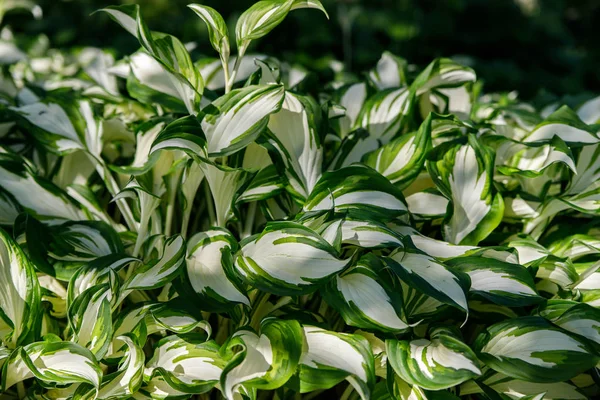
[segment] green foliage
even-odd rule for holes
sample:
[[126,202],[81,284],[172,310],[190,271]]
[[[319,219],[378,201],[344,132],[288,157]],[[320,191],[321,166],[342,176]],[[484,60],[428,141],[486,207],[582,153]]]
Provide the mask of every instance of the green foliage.
[[[450,58],[436,58],[423,70],[388,52],[364,75],[338,70],[332,81],[315,91],[313,73],[298,65],[248,51],[250,47],[303,7],[325,21],[323,4],[316,0],[264,0],[250,7],[231,30],[216,9],[194,3],[189,8],[209,27],[208,43],[216,57],[200,57],[175,36],[153,31],[136,5],[111,6],[101,9],[119,24],[140,46],[134,53],[119,59],[105,49],[50,50],[22,44],[19,36],[4,35],[0,89],[0,383],[2,399],[275,399],[581,399],[597,397],[600,354],[600,196],[600,99],[593,99],[573,107],[554,103],[535,106],[506,93],[483,94],[474,69]],[[27,1],[20,6],[36,11]]]

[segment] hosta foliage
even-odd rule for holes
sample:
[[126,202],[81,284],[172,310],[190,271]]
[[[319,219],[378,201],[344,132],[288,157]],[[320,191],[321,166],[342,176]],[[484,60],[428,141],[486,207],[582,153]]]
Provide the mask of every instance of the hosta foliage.
[[101,9],[138,40],[141,49],[119,61],[103,49],[88,48],[70,52],[42,49],[4,33],[0,93],[0,398],[71,399],[313,399],[582,399],[600,396],[600,229],[600,103],[595,99],[574,110],[554,104],[540,109],[504,94],[483,95],[474,70],[451,59],[437,59],[421,71],[389,52],[366,74],[338,73],[330,84],[316,88],[309,71],[266,56],[247,53],[252,42],[265,36],[295,10],[306,8],[325,21],[319,0],[260,0],[229,27],[216,10],[198,3],[188,6],[207,26],[215,58],[197,57],[175,37],[150,30],[136,5]]

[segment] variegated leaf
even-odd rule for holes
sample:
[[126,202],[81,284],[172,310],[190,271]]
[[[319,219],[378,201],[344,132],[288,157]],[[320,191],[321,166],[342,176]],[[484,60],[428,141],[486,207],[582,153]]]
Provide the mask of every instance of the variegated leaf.
[[555,320],[553,320],[553,323],[570,332],[583,337],[599,345],[600,345],[600,311],[597,309],[587,304],[577,304],[567,310]]
[[338,89],[334,94],[334,101],[346,112],[334,119],[330,115],[330,123],[342,139],[348,136],[357,126],[359,114],[367,97],[367,85],[361,82],[344,86]]
[[343,273],[335,277],[323,291],[324,298],[330,305],[340,312],[347,324],[361,328],[393,332],[402,332],[410,327],[403,319],[402,298],[397,291],[399,287],[385,272],[383,264],[373,254],[366,254],[356,264]]
[[590,185],[596,185],[596,184],[600,178],[600,145],[596,144],[587,145],[582,148],[579,154],[575,168],[576,173],[572,178],[566,193],[571,195],[575,195],[589,190]]
[[113,254],[122,254],[124,251],[123,245],[117,233],[114,229],[105,223],[98,221],[80,221],[76,222],[68,222],[51,228],[51,234],[55,237],[48,255],[56,260],[67,261],[91,261],[100,257],[107,256]]
[[181,272],[181,268],[185,260],[185,242],[181,236],[177,235],[165,240],[158,256],[134,270],[130,278],[123,284],[122,291],[122,297],[132,290],[137,289],[150,289],[162,287],[168,282],[175,278]]
[[363,157],[362,162],[376,170],[401,189],[403,189],[410,185],[418,175],[425,163],[425,157],[429,149],[431,141],[431,124],[432,114],[422,124],[417,132],[403,135],[387,144],[374,151],[367,154]]
[[233,256],[237,249],[238,245],[232,234],[226,230],[217,228],[196,234],[188,241],[187,270],[187,276],[194,291],[210,302],[215,302],[222,307],[227,307],[233,303],[250,304],[248,299],[242,288],[241,283],[234,274],[233,265]]
[[74,383],[87,383],[95,387],[99,387],[102,379],[102,371],[92,353],[88,350],[75,343],[58,341],[35,342],[25,347],[15,350],[3,366],[2,383],[3,391],[26,379],[34,377],[46,383],[64,385]]
[[463,257],[456,258],[447,262],[449,266],[467,274],[471,281],[470,292],[483,297],[497,304],[512,307],[517,307],[526,306],[538,303],[543,300],[536,291],[533,277],[527,269],[518,264],[514,264],[488,258],[478,257]]
[[36,329],[39,329],[40,303],[40,287],[32,264],[19,246],[5,231],[0,228],[0,283],[2,287],[0,294],[0,342],[10,349],[14,349],[18,345],[25,344],[37,335]]
[[266,85],[264,86],[249,86],[242,89],[236,89],[216,100],[205,110],[206,114],[201,123],[207,142],[208,156],[213,157],[226,156],[241,150],[255,140],[268,124],[269,115],[277,112],[281,109],[285,94],[283,86],[279,85]]
[[316,289],[318,284],[325,282],[333,275],[344,269],[348,264],[350,260],[339,260],[336,251],[332,246],[313,230],[295,222],[273,222],[268,224],[261,234],[249,238],[241,242],[241,253],[237,258],[235,264],[237,271],[251,284],[265,291],[282,295],[287,295],[312,292]]
[[117,337],[119,340],[125,343],[127,347],[127,351],[118,368],[115,372],[104,376],[97,393],[95,389],[91,390],[81,397],[84,399],[114,400],[132,396],[138,391],[142,383],[145,357],[142,349],[136,341],[136,339],[126,335]]
[[310,194],[320,177],[323,157],[323,151],[318,134],[319,116],[320,110],[314,100],[309,97],[301,96],[286,92],[281,110],[270,117],[267,129],[272,133],[267,142],[268,147],[278,155],[288,180],[291,193],[303,199]]
[[220,381],[224,396],[229,400],[237,399],[240,392],[259,389],[268,390],[277,389],[286,383],[296,370],[302,354],[303,340],[303,332],[299,323],[295,321],[289,321],[267,318],[261,322],[260,335],[248,330],[241,330],[233,334],[228,342],[224,344],[226,351],[230,351],[235,346],[243,346],[243,350],[234,355],[225,368]]
[[100,284],[87,289],[82,293],[76,297],[69,307],[69,321],[74,334],[72,341],[79,344],[84,347],[88,348],[98,359],[102,359],[107,352],[112,338],[112,326],[111,303],[114,299],[113,289],[110,284]]
[[385,220],[389,220],[407,213],[407,207],[401,191],[381,175],[371,168],[357,164],[332,172],[324,173],[304,205],[304,210],[308,212],[333,210],[338,211],[350,211],[355,210],[363,215],[368,215]]
[[144,371],[144,385],[141,389],[141,393],[145,393],[154,398],[165,398],[171,396],[182,396],[186,394],[197,394],[204,393],[212,389],[218,382],[226,363],[219,354],[219,346],[213,341],[205,341],[195,336],[169,336],[162,339],[156,345],[153,356],[148,362]]
[[153,305],[149,310],[149,314],[145,315],[145,322],[148,336],[154,333],[168,331],[180,334],[184,334],[200,330],[204,331],[209,338],[213,330],[211,326],[207,321],[199,320],[187,311],[170,307],[167,303]]
[[386,340],[386,346],[389,363],[397,374],[408,383],[429,390],[439,390],[449,388],[481,375],[480,363],[473,351],[463,342],[453,329],[446,327],[433,328],[428,339],[419,339],[410,341],[404,340]]
[[236,38],[239,54],[243,55],[251,40],[257,39],[263,37],[283,21],[283,20],[291,10],[299,8],[317,8],[327,14],[319,0],[264,0],[256,3],[243,13],[238,20],[236,26]]
[[72,199],[62,190],[39,176],[18,156],[8,153],[3,153],[0,149],[0,190],[6,193],[26,211],[38,219],[50,224],[73,220],[86,220],[86,214],[77,207]]
[[580,339],[557,326],[540,317],[522,317],[501,322],[488,327],[485,332],[477,339],[476,348],[480,359],[496,371],[518,379],[534,382],[558,382],[570,379],[595,365],[600,358],[585,340]]
[[312,326],[305,326],[304,331],[307,345],[307,349],[302,355],[299,368],[300,392],[304,393],[320,389],[329,389],[345,379],[353,386],[363,400],[369,399],[373,389],[375,378],[375,370],[373,354],[368,341],[363,336],[335,332]]
[[401,237],[392,230],[382,224],[376,222],[354,218],[349,216],[342,220],[334,221],[325,227],[321,234],[325,237],[329,237],[336,234],[335,230],[339,227],[341,235],[341,244],[352,245],[370,249],[387,248],[394,248],[402,246]]
[[38,102],[24,105],[20,107],[14,107],[10,108],[26,122],[26,126],[35,133],[34,137],[50,150],[59,154],[64,154],[79,150],[85,151],[95,158],[99,158],[103,145],[103,125],[94,114],[91,104],[88,100],[70,103],[62,102]]
[[376,88],[380,90],[391,88],[395,88],[407,85],[407,61],[402,58],[398,57],[387,51],[385,51],[377,63],[376,67],[369,72],[369,79]]
[[[538,383],[515,379],[500,373],[494,373],[482,380],[483,384],[498,393],[514,399],[525,399],[539,394],[543,394],[543,399],[550,400],[583,400],[588,398],[573,385],[567,382]],[[482,392],[481,386],[474,381],[469,381],[460,386],[460,391],[461,395],[471,395]]]
[[209,36],[212,47],[217,51],[226,66],[229,57],[230,49],[227,25],[220,14],[213,8],[205,5],[197,4],[190,4],[187,6],[191,9],[205,22],[208,29]]
[[421,95],[430,91],[437,89],[455,88],[463,85],[466,83],[475,81],[476,75],[472,69],[458,64],[451,59],[443,58],[439,58],[430,63],[419,75],[412,84],[413,90],[415,90],[417,95]]
[[353,163],[358,162],[368,153],[377,150],[381,144],[387,144],[403,130],[413,101],[413,93],[407,88],[402,88],[398,89],[391,89],[379,92],[367,99],[357,118],[357,126],[363,129],[368,134],[353,142],[349,151],[342,147],[339,149],[334,165],[347,166]]
[[513,143],[508,141],[497,149],[497,156],[496,164],[499,164],[498,171],[506,175],[518,175],[521,180],[540,176],[549,167],[553,165],[563,164],[576,173],[576,168],[572,153],[569,147],[558,136],[554,136],[548,144],[543,144],[539,146],[528,145],[520,143]]
[[383,259],[401,279],[410,285],[444,304],[448,304],[461,310],[468,312],[466,293],[469,287],[469,277],[465,274],[449,268],[439,261],[434,258],[420,252],[408,249],[399,249]]
[[228,221],[234,217],[235,208],[234,207],[236,202],[250,183],[250,179],[255,175],[253,171],[240,168],[236,169],[205,163],[200,166],[210,190],[213,199],[216,215],[216,220],[210,222],[221,227],[225,227]]
[[451,142],[437,147],[428,157],[427,167],[432,178],[440,190],[451,202],[451,212],[446,217],[443,231],[446,241],[455,244],[476,244],[489,235],[491,231],[497,227],[502,218],[504,206],[501,195],[495,192],[492,184],[494,155],[491,149],[479,143],[475,136],[469,134],[468,143],[460,145]]
[[143,48],[154,58],[167,73],[166,77],[180,100],[184,103],[189,114],[198,114],[200,103],[200,99],[204,89],[204,82],[200,73],[194,65],[186,48],[177,38],[171,35],[154,33],[149,30],[141,16],[138,5],[125,5],[123,6],[112,6],[99,10],[109,14],[119,24],[138,39]]
[[567,106],[563,106],[549,116],[541,123],[534,128],[524,139],[525,142],[549,142],[555,135],[568,144],[577,145],[594,144],[600,142],[600,139],[594,129],[588,126],[580,120],[576,113]]

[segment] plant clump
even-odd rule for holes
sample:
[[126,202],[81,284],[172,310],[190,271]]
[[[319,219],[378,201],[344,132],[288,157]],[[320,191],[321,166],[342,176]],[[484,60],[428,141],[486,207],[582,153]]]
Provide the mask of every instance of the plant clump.
[[241,14],[232,33],[217,10],[196,3],[188,7],[208,26],[209,40],[219,57],[199,58],[176,37],[149,29],[135,4],[100,9],[139,40],[140,50],[118,61],[107,49],[52,50],[37,41],[2,35],[0,102],[0,398],[41,399],[316,399],[432,400],[443,399],[584,399],[599,396],[597,365],[600,361],[600,183],[600,99],[593,99],[573,109],[558,103],[533,106],[510,94],[484,94],[474,71],[449,58],[437,59],[421,70],[386,52],[372,70],[358,76],[337,69],[332,82],[320,88],[310,70],[250,51],[252,42],[265,36],[293,11],[327,13],[318,0],[262,0]]

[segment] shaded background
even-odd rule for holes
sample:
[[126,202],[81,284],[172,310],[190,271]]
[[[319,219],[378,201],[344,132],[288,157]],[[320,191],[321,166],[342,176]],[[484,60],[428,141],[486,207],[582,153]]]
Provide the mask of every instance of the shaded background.
[[[473,67],[484,81],[486,91],[508,91],[517,89],[521,97],[530,98],[540,95],[569,95],[600,91],[600,0],[321,0],[331,16],[329,21],[319,12],[312,10],[300,10],[290,13],[285,21],[265,38],[254,42],[251,51],[262,52],[300,63],[312,70],[323,70],[331,58],[343,60],[356,73],[372,68],[385,49],[423,67],[436,56],[465,56],[464,61]],[[38,0],[44,11],[44,18],[38,22],[25,15],[12,15],[5,19],[14,31],[33,34],[46,33],[54,47],[65,47],[89,45],[114,48],[118,55],[129,54],[138,48],[138,42],[105,15],[91,13],[99,8],[112,4],[139,3],[150,29],[174,34],[184,41],[198,42],[197,54],[216,56],[208,41],[206,30],[201,20],[186,6],[191,0]],[[236,17],[256,0],[199,0],[221,12],[233,33]]]

